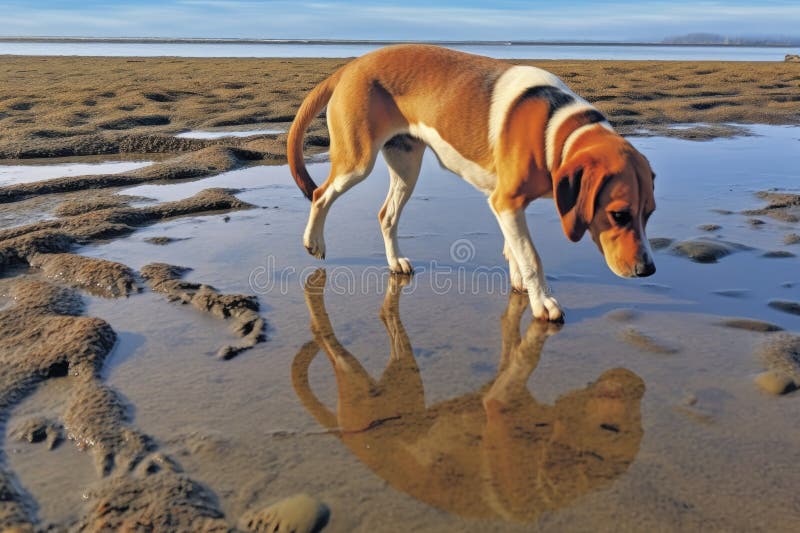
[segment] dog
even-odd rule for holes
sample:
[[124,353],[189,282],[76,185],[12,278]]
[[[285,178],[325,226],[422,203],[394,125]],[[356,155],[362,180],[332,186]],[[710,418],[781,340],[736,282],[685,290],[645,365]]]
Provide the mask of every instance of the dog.
[[[378,214],[389,267],[393,273],[411,274],[411,263],[399,250],[397,234],[398,219],[415,186],[426,146],[431,147],[443,165],[485,193],[502,231],[513,289],[528,293],[534,318],[555,321],[563,321],[563,311],[547,289],[541,261],[530,237],[524,211],[529,202],[541,197],[553,197],[566,236],[575,243],[588,231],[613,272],[622,277],[645,277],[656,271],[644,228],[655,207],[653,172],[647,159],[615,131],[597,109],[569,89],[558,77],[544,70],[428,45],[399,45],[383,48],[352,60],[314,88],[301,104],[287,137],[287,156],[292,176],[312,205],[302,242],[316,258],[325,258],[324,221],[333,201],[369,175],[381,150],[391,175],[388,196]],[[318,188],[306,170],[303,154],[303,136],[311,121],[327,105],[331,168],[327,180]]]
[[[427,405],[422,376],[414,356],[413,346],[400,319],[399,302],[406,276],[390,276],[380,315],[389,339],[390,356],[380,379],[374,379],[337,338],[324,304],[325,272],[319,269],[307,279],[305,295],[314,339],[300,349],[291,366],[294,391],[307,411],[372,471],[396,489],[437,508],[466,517],[533,523],[542,513],[565,507],[584,495],[607,485],[626,472],[638,453],[642,437],[641,404],[646,385],[638,375],[624,368],[607,369],[586,387],[562,393],[552,404],[538,401],[527,387],[548,338],[557,333],[561,325],[540,321],[532,321],[521,335],[520,320],[528,304],[525,294],[512,292],[500,323],[502,337],[497,375],[478,390]],[[309,367],[320,350],[326,355],[336,377],[336,411],[332,411],[316,396],[309,383]]]

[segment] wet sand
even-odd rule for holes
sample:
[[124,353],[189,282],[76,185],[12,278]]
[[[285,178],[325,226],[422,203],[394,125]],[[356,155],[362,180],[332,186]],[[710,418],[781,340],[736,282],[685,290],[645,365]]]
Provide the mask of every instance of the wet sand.
[[[21,158],[137,152],[168,152],[189,151],[213,144],[237,145],[262,153],[267,158],[279,158],[284,154],[283,135],[262,135],[257,139],[175,139],[174,133],[211,128],[268,129],[287,126],[307,91],[344,63],[345,59],[229,59],[44,57],[3,56],[0,63],[0,158]],[[654,126],[660,134],[690,138],[711,138],[735,131],[719,125],[725,123],[798,124],[798,84],[800,77],[796,64],[755,62],[534,61],[526,60],[513,63],[537,65],[562,77],[574,90],[594,104],[624,133]],[[308,139],[312,145],[326,145],[327,137],[323,119],[313,122]],[[707,127],[672,128],[671,124],[702,124]]]
[[[650,128],[633,141],[651,160],[658,174],[657,210],[647,232],[658,244],[656,276],[643,282],[614,279],[589,241],[573,246],[563,237],[551,202],[535,202],[528,215],[554,291],[568,311],[562,329],[531,323],[524,299],[508,292],[498,231],[481,195],[425,158],[423,177],[402,221],[401,243],[419,270],[407,286],[387,273],[375,216],[387,187],[386,167],[380,162],[372,177],[337,203],[328,220],[329,259],[323,264],[307,256],[299,243],[308,207],[283,166],[283,135],[194,140],[173,138],[178,131],[213,128],[262,129],[285,125],[305,92],[342,60],[81,59],[1,58],[0,67],[11,83],[0,88],[0,153],[10,157],[152,151],[160,154],[156,164],[121,174],[64,178],[0,187],[0,360],[7,370],[0,381],[0,415],[5,427],[0,520],[4,526],[87,530],[139,526],[257,530],[282,516],[333,531],[510,531],[582,529],[790,530],[797,519],[794,467],[800,457],[795,420],[800,368],[797,351],[798,259],[791,256],[800,213],[793,160],[800,129],[751,126],[750,136],[693,143],[742,131],[718,122],[795,124],[794,98],[800,73],[782,64],[591,62],[531,62],[560,74],[624,129]],[[317,120],[309,152],[324,150],[327,134]],[[470,257],[451,256],[452,245],[468,239]],[[311,175],[324,176],[327,164],[315,162]],[[670,124],[697,121],[708,124],[671,129]]]

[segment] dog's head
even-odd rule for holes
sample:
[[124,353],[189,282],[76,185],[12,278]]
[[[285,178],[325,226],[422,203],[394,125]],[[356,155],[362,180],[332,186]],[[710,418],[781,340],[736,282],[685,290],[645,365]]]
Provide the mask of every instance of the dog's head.
[[553,176],[553,194],[565,234],[574,242],[579,241],[587,230],[605,258],[610,269],[620,277],[646,277],[656,272],[653,257],[645,232],[646,222],[655,209],[654,190],[654,174],[646,158],[621,137],[601,127],[595,135],[583,135],[570,152],[569,157]]

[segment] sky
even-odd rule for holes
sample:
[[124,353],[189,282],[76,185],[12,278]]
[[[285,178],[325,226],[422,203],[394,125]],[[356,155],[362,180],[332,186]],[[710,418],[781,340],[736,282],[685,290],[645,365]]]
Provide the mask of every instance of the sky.
[[659,41],[666,37],[695,32],[707,32],[733,36],[800,36],[800,0],[738,0],[724,1],[702,0],[649,1],[621,0],[559,0],[539,1],[502,0],[483,2],[469,0],[409,0],[391,2],[382,0],[354,0],[343,2],[320,0],[118,0],[0,0],[0,36],[163,37],[298,39],[454,40],[556,40]]

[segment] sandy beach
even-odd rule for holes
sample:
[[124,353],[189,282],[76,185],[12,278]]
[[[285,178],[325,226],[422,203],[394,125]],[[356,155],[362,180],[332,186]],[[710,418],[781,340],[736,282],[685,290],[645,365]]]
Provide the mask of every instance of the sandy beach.
[[[800,373],[799,190],[797,168],[791,164],[800,134],[800,64],[779,62],[511,61],[549,69],[596,106],[651,159],[656,170],[658,209],[649,230],[660,274],[644,283],[615,280],[589,242],[574,246],[564,239],[549,201],[530,209],[551,280],[568,311],[564,328],[530,323],[524,297],[488,286],[474,273],[501,264],[501,238],[482,197],[428,159],[400,236],[422,266],[410,287],[387,275],[375,217],[387,184],[385,166],[331,212],[331,255],[325,264],[308,257],[299,242],[308,207],[285,168],[285,134],[304,95],[346,59],[223,59],[0,56],[0,364],[0,415],[5,429],[0,468],[0,527],[12,530],[263,530],[274,517],[276,501],[308,531],[328,523],[326,531],[513,531],[581,529],[790,530],[800,517],[793,473],[800,451],[795,421]],[[130,169],[37,179],[37,169],[54,163],[91,165],[134,162]],[[325,175],[327,130],[320,116],[306,138],[312,174]],[[478,289],[439,291],[433,280],[446,268],[456,289],[464,279],[479,279]],[[357,379],[335,376],[325,355],[351,360]],[[453,255],[454,242],[471,246],[466,262]],[[2,166],[20,168],[12,182],[2,183]]]
[[[0,77],[5,81],[0,89],[0,158],[21,158],[137,152],[173,153],[196,150],[211,143],[173,139],[172,135],[183,130],[261,125],[287,126],[306,93],[346,61],[341,59],[236,59],[33,57],[7,56],[0,61]],[[800,119],[797,109],[800,74],[795,63],[773,62],[528,61],[512,62],[538,66],[556,73],[578,93],[597,106],[622,133],[679,123],[798,124]],[[259,152],[265,159],[280,160],[284,152],[282,138],[241,141],[235,145]],[[327,135],[323,120],[317,120],[308,137],[312,145],[325,146]],[[714,130],[702,132],[682,131],[671,135],[711,137],[722,133]]]

